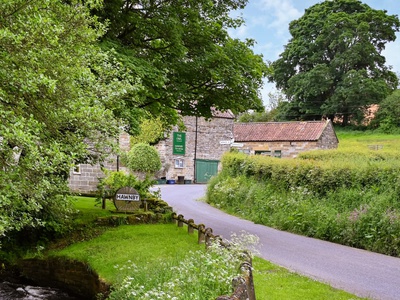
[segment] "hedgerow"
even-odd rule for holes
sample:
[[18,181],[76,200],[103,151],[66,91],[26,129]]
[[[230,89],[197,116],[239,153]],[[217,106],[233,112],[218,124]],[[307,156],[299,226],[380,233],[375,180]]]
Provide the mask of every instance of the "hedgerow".
[[[224,173],[234,177],[243,175],[247,177],[251,177],[261,181],[268,182],[285,189],[301,186],[321,196],[325,195],[328,191],[334,191],[340,188],[387,187],[394,187],[400,183],[400,159],[389,159],[377,160],[373,157],[363,156],[359,153],[356,158],[352,157],[345,159],[341,155],[339,159],[305,159],[305,156],[300,159],[279,159],[271,157],[259,156],[250,156],[239,153],[229,153],[224,155],[222,162]],[[319,157],[315,153],[313,157]]]
[[297,159],[282,159],[260,156],[250,156],[238,153],[228,153],[222,158],[223,171],[210,181],[207,193],[207,201],[230,212],[271,227],[325,240],[395,256],[400,256],[400,163],[396,153],[381,156],[377,161],[378,154],[367,151],[347,156],[343,153],[314,151],[303,155]]

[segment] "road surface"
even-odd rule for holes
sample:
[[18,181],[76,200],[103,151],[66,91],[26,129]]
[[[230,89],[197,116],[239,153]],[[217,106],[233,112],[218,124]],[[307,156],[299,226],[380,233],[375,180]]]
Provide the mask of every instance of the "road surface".
[[194,219],[196,224],[202,223],[212,228],[214,233],[228,239],[233,231],[237,233],[243,230],[256,235],[260,238],[260,256],[271,262],[330,285],[336,288],[344,290],[361,297],[383,300],[400,300],[400,258],[396,258],[336,244],[280,231],[226,214],[202,201],[206,190],[206,185],[191,184],[193,185],[159,185],[163,199],[173,207],[175,212],[183,215],[185,219]]

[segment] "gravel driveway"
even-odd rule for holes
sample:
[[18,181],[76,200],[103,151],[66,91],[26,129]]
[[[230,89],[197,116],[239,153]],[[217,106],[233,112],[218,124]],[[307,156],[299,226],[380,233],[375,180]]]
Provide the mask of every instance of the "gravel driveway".
[[159,185],[163,199],[171,205],[178,214],[184,215],[185,219],[194,219],[196,224],[202,223],[213,229],[213,233],[229,238],[232,232],[237,232],[244,230],[258,236],[261,242],[260,253],[263,258],[274,263],[304,275],[329,284],[336,288],[344,290],[362,297],[368,297],[372,299],[389,300],[400,300],[400,259],[319,240],[280,231],[226,214],[200,200],[205,195],[206,185]]

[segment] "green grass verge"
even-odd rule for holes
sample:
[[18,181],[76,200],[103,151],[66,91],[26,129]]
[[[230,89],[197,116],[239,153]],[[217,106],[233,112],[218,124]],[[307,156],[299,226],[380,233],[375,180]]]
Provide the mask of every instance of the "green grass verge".
[[126,276],[125,271],[121,272],[120,268],[133,262],[137,265],[146,265],[150,267],[152,264],[157,265],[160,260],[165,260],[176,259],[183,256],[189,251],[205,247],[197,244],[197,236],[193,235],[189,235],[182,229],[173,224],[144,224],[142,225],[126,225],[115,228],[111,228],[99,236],[91,240],[74,244],[62,250],[49,252],[50,256],[62,256],[86,262],[98,273],[100,277],[111,283],[118,283]]
[[254,272],[253,273],[257,300],[279,300],[283,299],[288,300],[297,300],[301,299],[314,300],[344,300],[367,299],[365,298],[360,298],[341,290],[335,289],[328,285],[311,279],[289,271],[283,268],[257,257],[255,257],[253,261]]
[[[188,235],[186,227],[180,228],[173,224],[145,224],[132,226],[121,226],[109,229],[99,236],[89,240],[73,244],[63,249],[49,251],[50,256],[62,256],[87,262],[103,279],[112,284],[119,284],[129,273],[129,266],[133,263],[139,266],[146,266],[150,269],[157,269],[160,260],[165,262],[178,261],[190,251],[204,249],[204,245],[197,245],[197,235]],[[258,300],[284,299],[288,300],[295,299],[331,299],[338,300],[363,299],[333,288],[327,285],[289,271],[257,257],[253,261],[254,270],[254,278],[256,294]],[[102,210],[100,205],[95,205],[94,198],[80,197],[75,197],[75,207],[80,211],[76,218],[80,223],[91,222],[98,216],[105,216],[113,214],[108,210]]]
[[77,213],[74,218],[74,223],[79,225],[80,224],[84,225],[86,224],[90,224],[95,221],[99,217],[104,217],[112,215],[112,210],[116,210],[113,204],[110,200],[107,200],[107,204],[106,209],[103,210],[101,207],[101,203],[97,203],[95,198],[89,197],[81,197],[77,196],[72,198],[72,202],[74,206],[77,211]]

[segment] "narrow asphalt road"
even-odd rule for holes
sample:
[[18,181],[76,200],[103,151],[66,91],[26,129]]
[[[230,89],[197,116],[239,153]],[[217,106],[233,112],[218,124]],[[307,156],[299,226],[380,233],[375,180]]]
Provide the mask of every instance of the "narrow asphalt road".
[[160,185],[162,199],[169,203],[178,214],[184,215],[185,219],[194,219],[196,224],[202,223],[213,229],[214,234],[220,235],[225,238],[229,238],[232,232],[239,232],[243,230],[256,235],[260,238],[260,256],[267,260],[291,270],[328,284],[336,288],[344,290],[359,296],[382,300],[400,300],[400,258],[396,258],[336,244],[280,231],[226,214],[200,200],[205,195],[206,185]]

